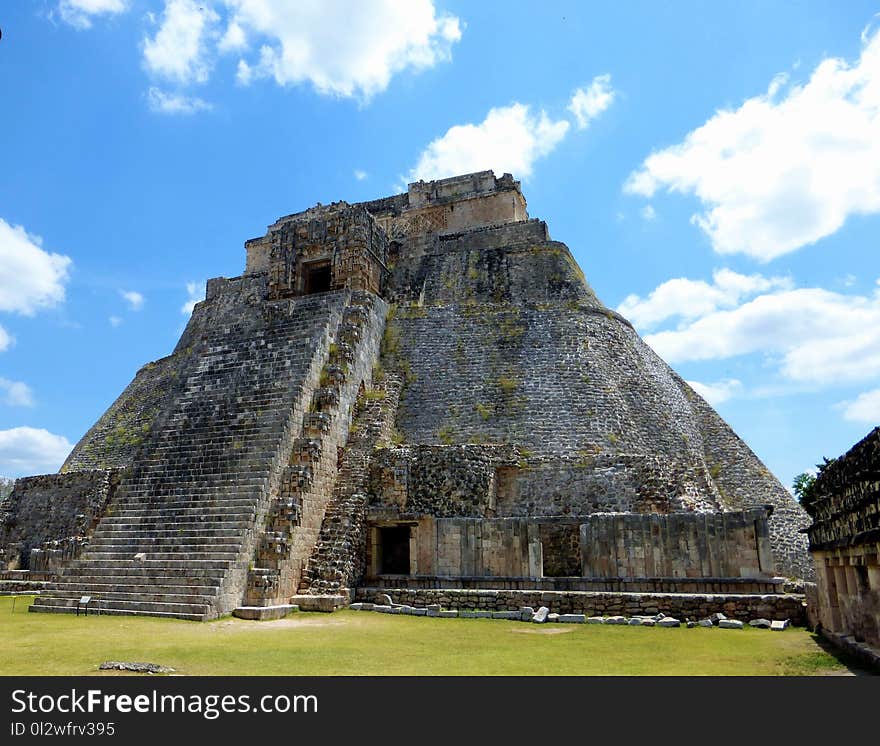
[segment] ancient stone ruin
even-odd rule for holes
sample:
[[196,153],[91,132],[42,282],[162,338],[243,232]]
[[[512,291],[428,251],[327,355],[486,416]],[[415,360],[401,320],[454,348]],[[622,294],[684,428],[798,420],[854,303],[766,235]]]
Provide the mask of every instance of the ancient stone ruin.
[[707,593],[771,617],[785,577],[812,575],[803,528],[810,520],[785,489],[711,408],[641,340],[628,321],[600,303],[566,245],[552,240],[545,222],[529,218],[519,181],[485,172],[409,186],[407,193],[365,203],[321,205],[277,220],[261,238],[246,241],[246,271],[241,277],[212,279],[172,355],[148,364],[76,446],[58,474],[20,479],[1,509],[0,545],[5,568],[52,574],[33,611],[71,612],[83,594],[103,613],[163,615],[201,620],[232,612],[259,619],[284,612],[292,604],[326,610],[385,591],[422,606],[451,593],[492,609],[549,605],[585,615],[625,606],[629,613],[685,592],[696,610]]
[[829,639],[880,668],[880,427],[876,427],[842,456],[824,465],[817,478],[807,508],[814,519],[808,531],[810,548],[816,569],[816,591],[811,594],[811,615]]

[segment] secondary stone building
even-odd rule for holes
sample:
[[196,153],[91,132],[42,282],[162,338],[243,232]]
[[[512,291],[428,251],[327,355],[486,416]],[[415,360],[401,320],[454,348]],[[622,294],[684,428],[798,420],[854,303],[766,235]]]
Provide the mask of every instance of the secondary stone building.
[[74,449],[58,474],[19,480],[5,507],[0,543],[7,567],[27,567],[60,573],[32,610],[65,611],[87,592],[108,612],[160,614],[205,619],[243,607],[284,607],[293,597],[306,606],[315,597],[345,599],[386,589],[427,597],[438,589],[503,591],[499,605],[534,591],[568,594],[566,604],[586,610],[597,592],[772,594],[781,590],[779,575],[803,577],[813,574],[802,529],[810,520],[779,482],[709,406],[643,342],[628,321],[600,303],[566,245],[551,239],[546,223],[529,217],[519,181],[483,172],[410,186],[406,193],[365,203],[321,205],[277,220],[263,236],[246,242],[246,270],[240,278],[213,278],[172,355],[146,365]]
[[816,571],[815,615],[819,624],[837,643],[863,643],[873,648],[873,653],[863,650],[880,665],[880,427],[876,427],[848,451],[822,468],[811,491],[813,496],[806,506],[814,520],[808,531],[811,552]]

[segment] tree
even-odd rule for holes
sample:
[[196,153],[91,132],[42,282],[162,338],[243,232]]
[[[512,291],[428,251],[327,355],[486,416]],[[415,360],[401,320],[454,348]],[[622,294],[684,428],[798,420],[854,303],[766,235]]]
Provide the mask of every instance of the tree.
[[816,465],[817,472],[814,474],[807,472],[801,473],[794,477],[793,484],[793,490],[799,501],[804,508],[808,513],[812,514],[812,505],[819,496],[816,491],[816,487],[817,479],[834,460],[823,457],[822,463]]
[[816,476],[808,472],[804,472],[795,476],[793,482],[793,489],[794,493],[802,505],[812,502],[814,485],[815,487]]

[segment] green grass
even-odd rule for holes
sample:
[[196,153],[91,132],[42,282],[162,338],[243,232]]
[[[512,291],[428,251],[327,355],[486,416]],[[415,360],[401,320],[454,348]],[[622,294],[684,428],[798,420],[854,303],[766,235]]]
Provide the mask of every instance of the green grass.
[[19,597],[13,614],[11,597],[0,598],[0,675],[91,675],[103,660],[147,661],[175,668],[180,674],[199,675],[808,675],[846,672],[845,666],[819,646],[814,636],[804,629],[790,628],[781,633],[764,630],[675,629],[585,625],[537,625],[490,619],[437,619],[348,611],[331,614],[301,613],[273,622],[252,622],[229,618],[204,623],[137,617],[51,615],[26,613],[31,597]]

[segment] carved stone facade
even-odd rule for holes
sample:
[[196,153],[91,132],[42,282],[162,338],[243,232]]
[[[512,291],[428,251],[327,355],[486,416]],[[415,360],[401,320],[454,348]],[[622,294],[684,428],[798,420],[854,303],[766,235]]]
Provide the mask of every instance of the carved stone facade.
[[808,508],[813,518],[809,531],[810,549],[816,568],[815,614],[821,627],[835,636],[871,646],[880,662],[880,426],[842,455],[824,467],[817,478]]

